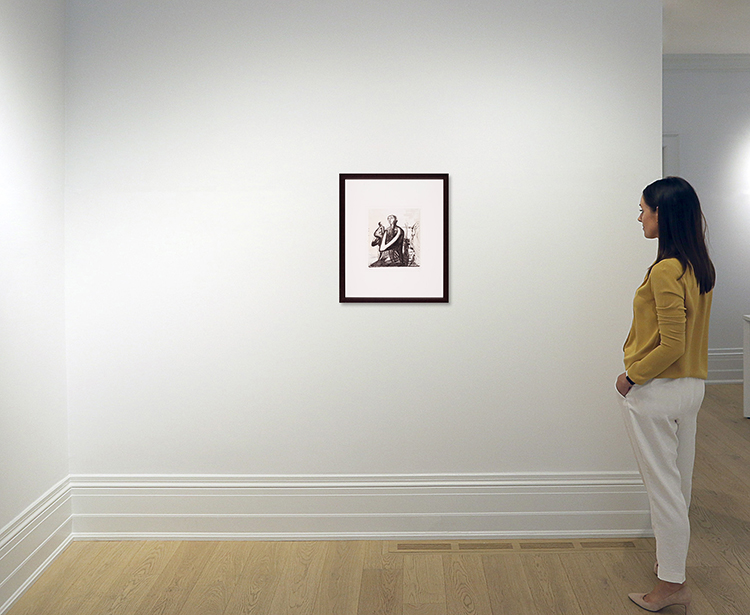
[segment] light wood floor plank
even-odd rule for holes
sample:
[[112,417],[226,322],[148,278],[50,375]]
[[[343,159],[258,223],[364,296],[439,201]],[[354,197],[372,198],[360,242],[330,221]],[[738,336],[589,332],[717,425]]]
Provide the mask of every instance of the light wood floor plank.
[[743,416],[743,384],[731,384],[730,385],[706,386],[706,394],[701,413],[706,414],[712,414],[728,425],[750,443],[750,420]]
[[[702,591],[698,581],[704,573],[703,570],[711,567],[701,567],[695,568],[688,567],[686,572],[687,576],[687,581],[690,585],[692,590],[691,612],[701,615],[723,615],[723,613],[715,609],[709,597]],[[697,575],[694,573],[697,569]]]
[[359,600],[359,590],[361,583],[365,553],[365,542],[339,541],[327,542],[325,558],[320,585],[316,599],[313,613],[317,615],[351,615],[357,612]]
[[[750,463],[750,443],[740,435],[744,430],[740,430],[733,426],[727,425],[711,414],[707,412],[700,420],[702,429],[700,443],[712,457],[718,457],[728,468],[736,470],[733,476],[742,481],[747,480],[747,473],[742,470]],[[748,419],[744,419],[750,423]]]
[[[595,554],[600,557],[593,557],[588,553],[574,553],[564,557],[564,565],[565,571],[579,606],[583,613],[594,613],[601,609],[605,606],[613,612],[623,611],[628,606],[626,593],[621,591],[617,584],[613,583],[609,571],[614,568],[616,555],[612,554],[607,559],[604,553]],[[643,590],[648,591],[650,586]]]
[[701,438],[696,447],[696,466],[699,471],[694,473],[694,497],[706,492],[706,496],[718,495],[717,505],[725,505],[724,495],[732,495],[746,500],[750,499],[750,478],[741,475],[742,470],[747,468],[749,464],[725,454],[723,449],[711,446],[707,446],[705,438]]
[[239,584],[244,569],[251,552],[243,542],[224,542],[218,544],[182,608],[182,612],[191,613],[199,613],[203,615],[224,615],[233,595]]
[[452,614],[491,615],[492,613],[482,559],[482,555],[468,554],[442,555],[445,580],[446,599],[447,611]]
[[240,543],[247,552],[246,562],[236,587],[225,610],[225,615],[257,615],[270,613],[271,604],[282,574],[281,547],[289,547],[288,543],[253,542],[249,543]]
[[164,570],[168,568],[169,564],[174,561],[175,554],[179,551],[179,543],[173,542],[158,542],[154,543],[146,543],[139,553],[137,558],[133,558],[133,563],[137,563],[130,578],[123,585],[111,605],[106,611],[102,610],[105,605],[101,605],[98,612],[110,615],[126,615],[133,612],[142,601],[146,599],[155,584],[157,584]]
[[558,554],[549,554],[535,553],[523,558],[523,563],[530,588],[539,612],[560,615],[583,615],[573,590],[566,574],[563,562]]
[[536,615],[537,610],[521,558],[529,558],[528,554],[510,557],[503,554],[501,555],[483,555],[483,561],[491,608],[493,613],[497,614]]
[[146,615],[177,615],[183,612],[183,607],[201,575],[205,567],[218,545],[214,542],[179,542],[174,555],[160,573],[152,591],[147,594],[138,606],[137,612]]
[[[38,612],[46,612],[51,613],[58,608],[64,596],[73,586],[78,578],[94,565],[101,552],[96,543],[73,542],[64,551],[51,565],[45,572],[43,579],[37,580],[14,605],[14,612],[18,615],[33,615]],[[104,547],[109,549],[109,544]]]
[[713,517],[709,509],[695,502],[691,507],[690,513],[691,533],[691,540],[687,564],[691,566],[705,565],[710,566],[716,566],[721,565],[720,550],[725,542],[714,526]]
[[95,543],[101,554],[95,565],[85,570],[63,597],[57,608],[58,615],[87,615],[93,609],[107,610],[113,605],[117,595],[116,590],[131,571],[130,563],[147,545],[143,542],[115,542],[111,543]]
[[323,566],[325,560],[326,542],[296,542],[283,544],[284,564],[282,575],[270,608],[270,613],[285,613],[297,615],[308,615],[314,612],[317,591],[321,581]]
[[446,615],[446,603],[423,603],[418,605],[404,604],[403,613],[405,615]]
[[367,541],[365,545],[365,553],[364,568],[372,570],[382,570],[401,569],[403,565],[403,554],[393,553],[390,550],[391,543],[384,541]]
[[[746,615],[750,610],[750,592],[748,588],[746,579],[738,578],[730,573],[726,568],[703,566],[690,571],[691,580],[701,594],[701,600],[706,599],[717,615]],[[698,603],[695,610],[699,614],[703,612],[697,609]]]
[[404,615],[446,614],[446,595],[442,556],[438,554],[425,553],[416,555],[406,553],[403,557],[403,593]]
[[[709,468],[718,475],[708,486],[701,486],[695,489],[691,511],[691,526],[692,532],[691,549],[688,562],[693,566],[696,562],[695,557],[699,555],[701,560],[709,565],[718,565],[722,563],[737,569],[738,573],[750,576],[750,522],[748,518],[750,502],[746,487],[733,479],[721,466],[716,466],[715,460],[702,462],[701,467],[705,473]],[[704,476],[694,482],[699,485],[706,485],[707,481]]]
[[361,580],[359,601],[357,615],[401,615],[403,610],[403,572],[401,568],[385,568],[377,569],[372,568],[363,570]]

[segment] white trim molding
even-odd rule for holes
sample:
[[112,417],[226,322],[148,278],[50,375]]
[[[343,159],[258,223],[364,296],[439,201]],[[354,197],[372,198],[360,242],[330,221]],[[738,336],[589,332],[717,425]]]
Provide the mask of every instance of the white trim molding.
[[750,71],[750,54],[664,54],[662,58],[663,64],[663,70],[702,70],[725,71]]
[[72,509],[69,481],[67,477],[53,487],[9,524],[0,530],[0,613],[4,613],[10,606],[38,577],[69,543],[72,539]]
[[708,354],[708,378],[707,382],[710,384],[723,384],[742,383],[744,375],[743,370],[743,348],[720,348],[718,349],[709,349]]
[[750,315],[743,315],[743,380],[744,384],[743,389],[743,416],[750,419]]
[[463,475],[189,476],[99,475],[70,477],[74,504],[74,536],[79,539],[208,539],[219,540],[398,539],[443,538],[645,536],[651,535],[648,501],[638,473],[617,472],[581,474]]

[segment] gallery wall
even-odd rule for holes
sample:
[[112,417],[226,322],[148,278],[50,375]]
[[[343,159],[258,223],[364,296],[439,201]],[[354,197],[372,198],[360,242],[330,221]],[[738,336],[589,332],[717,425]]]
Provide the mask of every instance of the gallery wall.
[[[661,10],[659,1],[580,0],[574,3],[370,1],[248,2],[70,0],[67,13],[66,262],[71,473],[80,483],[114,477],[330,477],[606,475],[637,477],[613,387],[630,321],[632,296],[656,250],[637,224],[639,191],[660,174],[661,104]],[[338,304],[338,173],[430,172],[450,174],[450,304]]]
[[750,264],[750,193],[750,56],[704,56],[668,56],[664,64],[664,133],[670,135],[680,173],[694,184],[700,196],[709,226],[710,249],[717,269],[717,284],[714,295],[709,344],[715,379],[742,380],[743,314],[750,314],[750,279],[748,275]]
[[0,0],[0,547],[5,546],[5,528],[68,475],[66,403],[65,397],[63,199],[64,168],[63,1]]
[[0,614],[33,580],[36,574],[68,543],[72,530],[72,508],[68,486],[69,474],[66,387],[64,263],[64,2],[60,0],[0,0]]

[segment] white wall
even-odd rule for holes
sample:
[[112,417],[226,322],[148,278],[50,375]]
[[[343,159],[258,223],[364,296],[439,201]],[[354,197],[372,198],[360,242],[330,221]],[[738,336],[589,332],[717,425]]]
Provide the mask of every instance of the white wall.
[[65,544],[71,534],[71,507],[65,491],[69,474],[66,403],[64,286],[64,84],[63,50],[64,1],[31,0],[0,0],[0,612],[4,611]]
[[[74,475],[362,475],[587,472],[636,472],[612,388],[630,321],[632,296],[655,252],[636,222],[640,190],[659,175],[661,122],[661,7],[655,0],[558,2],[412,1],[243,2],[71,0],[68,13],[67,184],[67,300],[72,471]],[[338,300],[338,174],[342,172],[449,172],[451,177],[451,301],[449,305],[339,305]]]
[[64,218],[63,25],[64,2],[39,0],[0,0],[0,537],[3,528],[68,475],[64,337],[64,277],[63,222]]
[[750,56],[672,56],[666,58],[664,74],[664,133],[678,136],[680,173],[693,183],[700,197],[708,221],[711,253],[717,269],[717,284],[714,295],[709,343],[716,366],[715,378],[742,380],[742,315],[750,313],[750,201]]

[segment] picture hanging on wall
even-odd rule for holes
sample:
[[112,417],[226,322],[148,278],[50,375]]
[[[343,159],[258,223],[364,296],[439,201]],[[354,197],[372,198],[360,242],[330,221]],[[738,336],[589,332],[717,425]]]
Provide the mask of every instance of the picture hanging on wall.
[[340,223],[340,302],[448,302],[448,174],[339,174]]

